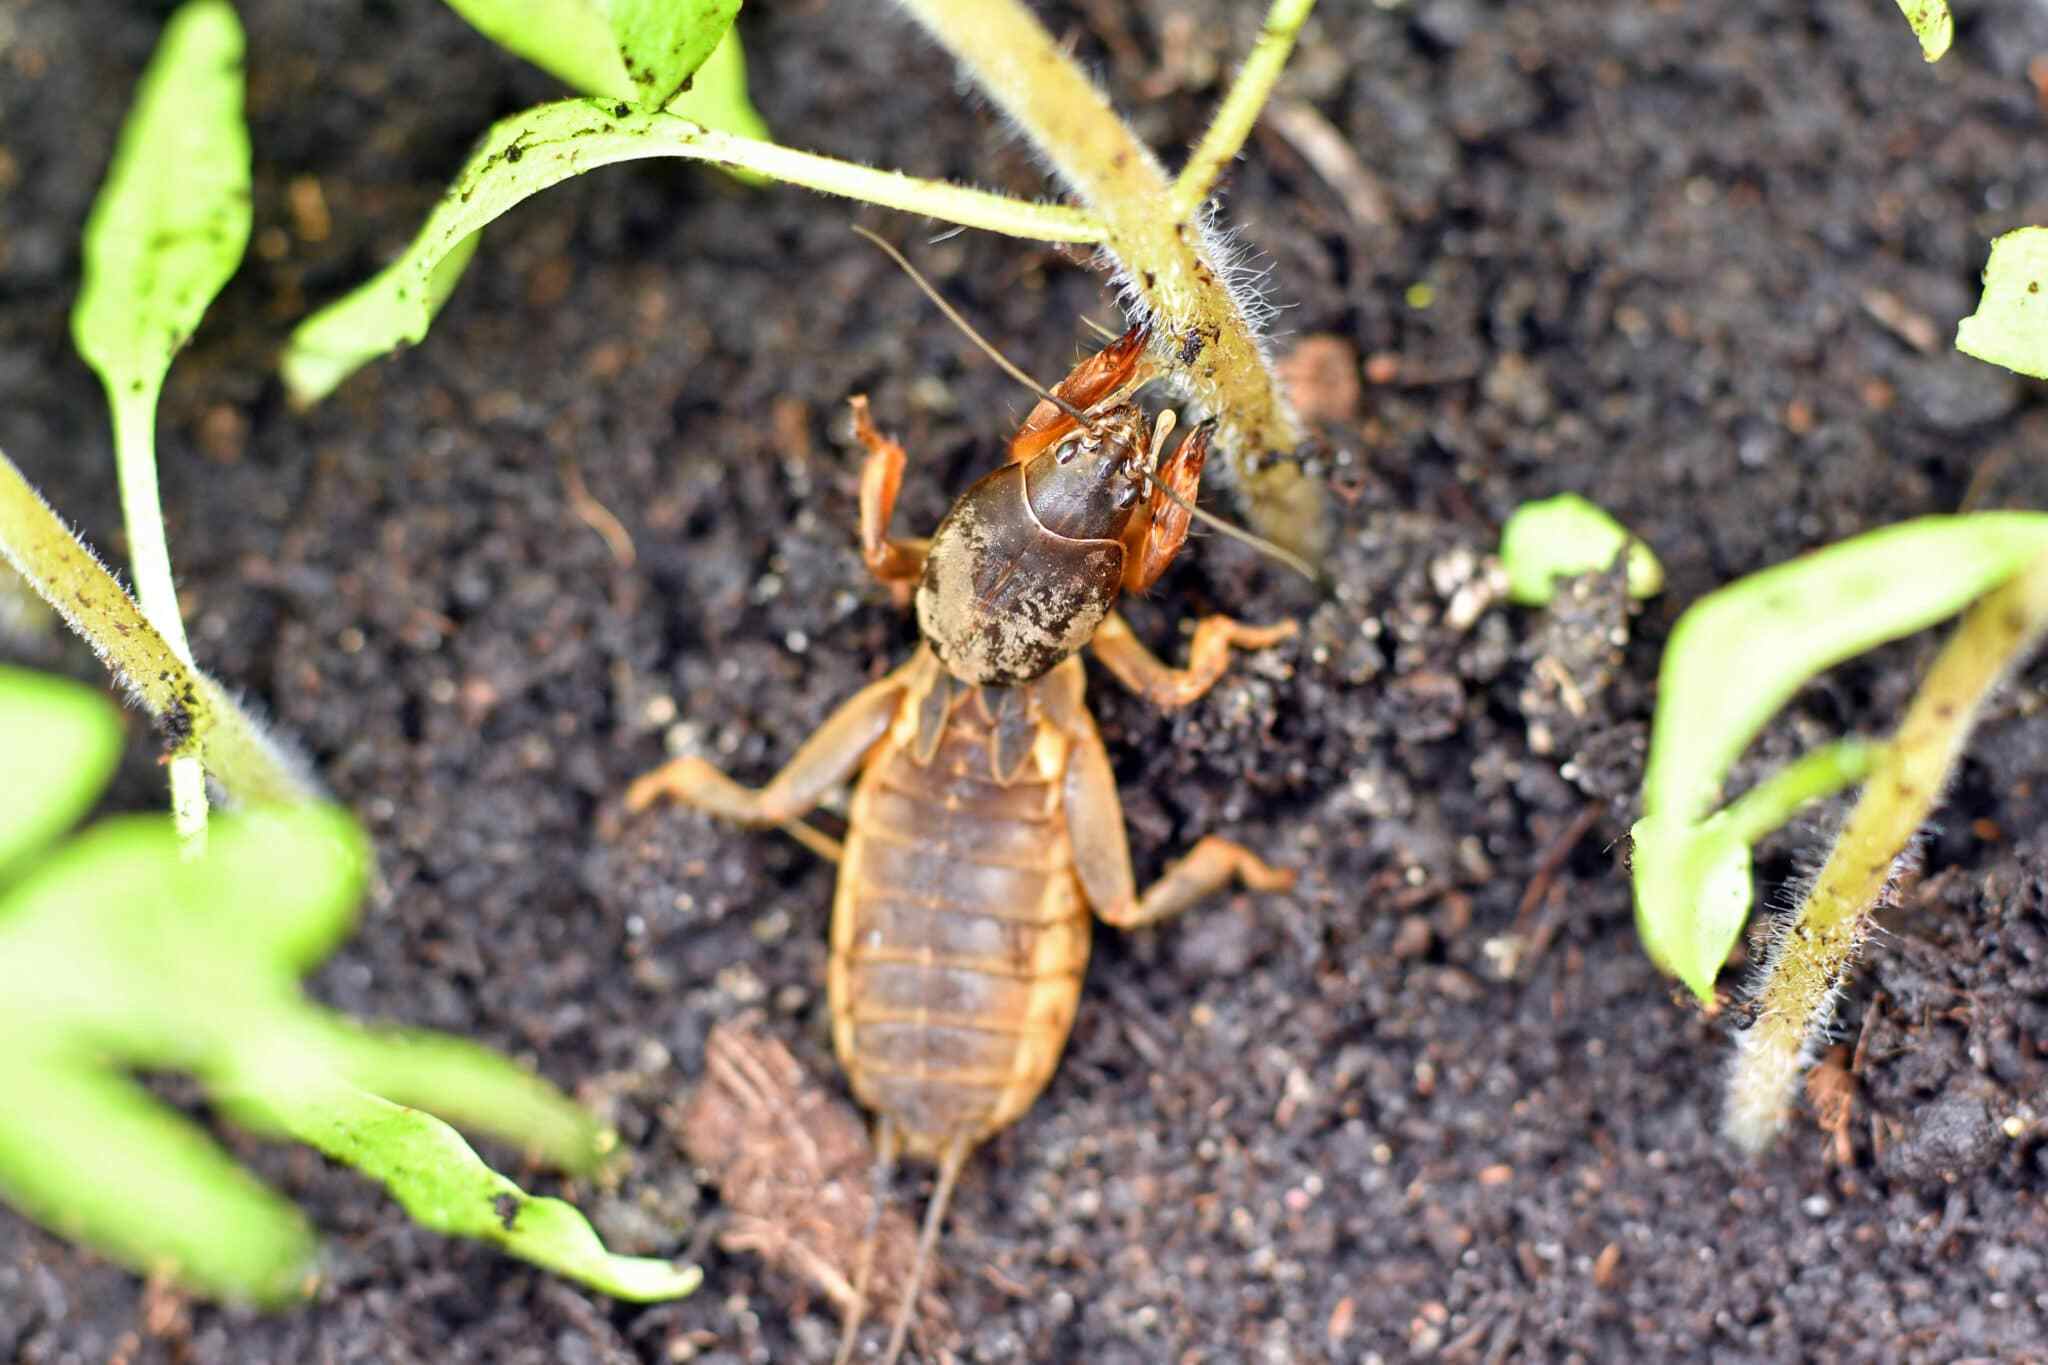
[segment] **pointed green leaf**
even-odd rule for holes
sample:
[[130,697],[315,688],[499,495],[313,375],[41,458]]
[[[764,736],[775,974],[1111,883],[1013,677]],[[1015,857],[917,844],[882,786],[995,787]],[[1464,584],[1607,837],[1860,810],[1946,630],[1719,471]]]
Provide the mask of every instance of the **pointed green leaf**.
[[1898,5],[1921,44],[1924,60],[1931,62],[1936,61],[1948,51],[1953,38],[1953,18],[1946,0],[1897,0]]
[[2048,227],[2027,227],[2001,235],[1992,242],[1989,261],[1983,274],[1983,288],[1977,311],[1959,322],[1956,348],[1968,355],[2037,378],[2048,378]]
[[84,230],[85,281],[73,316],[74,339],[81,354],[97,369],[117,405],[129,394],[148,392],[150,409],[164,372],[241,259],[250,231],[250,147],[243,115],[243,35],[227,0],[191,0],[174,14],[142,79],[107,176]]
[[644,1303],[692,1293],[702,1278],[696,1267],[609,1253],[581,1214],[563,1200],[534,1197],[486,1166],[454,1130],[431,1116],[344,1085],[305,1086],[285,1104],[272,1101],[281,1125],[301,1140],[379,1181],[418,1223],[443,1233],[491,1242],[514,1255],[622,1299]]
[[47,675],[0,665],[0,755],[5,755],[6,780],[0,783],[0,885],[20,857],[47,844],[83,816],[111,776],[121,749],[121,724],[112,704],[91,688]]
[[[84,234],[85,279],[72,318],[74,344],[102,378],[112,409],[115,455],[139,606],[181,662],[194,662],[183,629],[159,501],[154,441],[157,400],[167,368],[241,258],[250,229],[250,148],[243,116],[243,34],[227,0],[190,0],[172,16],[139,88]],[[206,829],[207,791],[198,757],[180,751],[169,764],[171,802],[182,833],[197,849]]]
[[691,77],[712,53],[731,26],[741,0],[610,0],[610,21],[622,61],[639,94],[638,102],[645,107],[660,107],[690,88]]
[[297,979],[331,949],[351,922],[368,874],[368,846],[355,822],[332,808],[296,807],[217,820],[203,857],[189,858],[162,817],[107,820],[50,854],[0,900],[0,1136],[0,1195],[41,1221],[150,1273],[163,1271],[206,1293],[271,1302],[303,1288],[312,1244],[301,1219],[216,1150],[201,1132],[157,1105],[118,1074],[123,1069],[179,1070],[199,1077],[224,1112],[268,1134],[294,1136],[382,1181],[419,1222],[448,1234],[472,1237],[623,1298],[648,1301],[690,1292],[699,1278],[693,1268],[608,1254],[583,1218],[560,1201],[532,1198],[487,1167],[443,1121],[391,1101],[398,1096],[438,1109],[578,1171],[594,1170],[617,1138],[545,1081],[467,1041],[433,1034],[368,1032],[346,1024],[305,1001]]

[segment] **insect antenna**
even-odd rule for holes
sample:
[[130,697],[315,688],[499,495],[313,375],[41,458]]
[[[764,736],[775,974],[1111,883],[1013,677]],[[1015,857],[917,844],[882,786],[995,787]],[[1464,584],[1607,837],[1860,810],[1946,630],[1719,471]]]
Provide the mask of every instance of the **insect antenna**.
[[892,1181],[898,1148],[897,1134],[892,1120],[885,1115],[878,1119],[875,1132],[876,1158],[871,1181],[871,1204],[866,1221],[854,1279],[854,1303],[845,1316],[839,1345],[833,1365],[849,1365],[868,1306],[873,1267],[880,1235],[881,1219]]
[[1150,481],[1157,492],[1198,520],[1227,536],[1239,541],[1295,570],[1320,589],[1327,586],[1323,577],[1309,561],[1277,544],[1246,530],[1191,503],[1168,485],[1149,469],[1140,469],[1141,473]]
[[1043,386],[1010,361],[967,322],[938,292],[895,246],[874,232],[855,223],[853,230],[880,248],[902,268],[942,313],[951,321],[1007,374],[1086,428],[1093,429],[1094,424],[1080,409]]
[[888,1343],[881,1359],[881,1365],[894,1365],[906,1342],[926,1268],[934,1250],[959,1175],[971,1150],[971,1142],[965,1134],[956,1134],[949,1142],[940,1159],[937,1181],[930,1199],[911,1270],[906,1282]]

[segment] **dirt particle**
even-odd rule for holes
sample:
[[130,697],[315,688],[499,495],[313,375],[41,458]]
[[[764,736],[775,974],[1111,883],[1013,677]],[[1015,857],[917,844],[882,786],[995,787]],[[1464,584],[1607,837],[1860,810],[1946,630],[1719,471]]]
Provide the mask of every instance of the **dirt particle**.
[[493,1209],[503,1231],[510,1232],[514,1230],[519,1214],[523,1206],[521,1200],[509,1193],[501,1193],[493,1198],[492,1203]]

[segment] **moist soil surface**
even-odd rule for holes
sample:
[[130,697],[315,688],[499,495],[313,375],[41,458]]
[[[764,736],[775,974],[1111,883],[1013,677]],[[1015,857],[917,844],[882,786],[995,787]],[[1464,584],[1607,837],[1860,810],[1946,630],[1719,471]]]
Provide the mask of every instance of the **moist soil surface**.
[[[1165,654],[1200,613],[1304,618],[1300,640],[1238,664],[1206,700],[1169,716],[1089,672],[1142,879],[1205,833],[1241,840],[1301,873],[1291,895],[1224,895],[1174,924],[1098,941],[1066,1061],[1037,1107],[968,1164],[944,1247],[945,1348],[961,1361],[1924,1360],[2043,1357],[2048,949],[2041,669],[1995,706],[1873,949],[1849,982],[1825,1089],[1762,1160],[1742,1161],[1714,1133],[1733,1009],[1708,1017],[1642,956],[1622,862],[1664,639],[1683,606],[1721,584],[1834,539],[1923,513],[2048,504],[2039,395],[1947,347],[1995,233],[2048,218],[2039,5],[1968,4],[1952,56],[1931,68],[1886,0],[1759,6],[1326,4],[1227,188],[1226,213],[1283,311],[1281,352],[1314,337],[1363,397],[1316,387],[1335,529],[1330,600],[1208,534],[1128,617]],[[532,1189],[574,1196],[619,1250],[699,1259],[705,1287],[678,1304],[632,1307],[412,1225],[376,1187],[306,1154],[219,1132],[325,1231],[329,1270],[308,1306],[271,1316],[179,1300],[0,1211],[0,1357],[23,1361],[781,1361],[829,1359],[837,1319],[814,1286],[717,1241],[730,1209],[679,1148],[677,1121],[712,1027],[749,1009],[837,1097],[822,989],[832,869],[791,841],[671,811],[623,818],[618,792],[669,752],[696,751],[759,783],[849,694],[908,652],[914,628],[860,569],[846,397],[862,392],[911,453],[898,533],[928,529],[1028,405],[848,222],[889,233],[1023,366],[1056,377],[1116,314],[1104,280],[1069,254],[778,189],[751,192],[680,162],[612,168],[549,192],[500,221],[425,344],[366,370],[309,414],[288,408],[272,363],[290,324],[390,259],[490,121],[560,92],[437,5],[247,3],[256,177],[252,253],[176,366],[162,409],[164,509],[197,654],[292,737],[375,836],[382,874],[359,931],[310,985],[353,1015],[459,1032],[518,1055],[609,1113],[637,1160],[618,1192],[571,1188],[487,1144]],[[82,223],[162,8],[14,0],[0,26],[0,444],[97,546],[124,554],[103,401],[67,338]],[[902,16],[865,0],[751,5],[740,21],[759,107],[791,144],[1029,196],[1048,192],[1034,159]],[[1096,3],[1044,10],[1158,148],[1189,145],[1259,23],[1254,6]],[[1570,488],[1611,508],[1662,556],[1668,587],[1632,617],[1598,580],[1553,613],[1460,599],[1517,503]],[[1835,670],[1773,724],[1735,781],[1843,731],[1883,732],[1935,646],[1928,635]],[[1765,845],[1760,890],[1781,905],[1839,811]],[[152,737],[139,718],[115,806],[159,801]],[[54,639],[9,646],[13,658],[98,680],[83,647]],[[1334,180],[1303,154],[1318,121],[1358,162]]]

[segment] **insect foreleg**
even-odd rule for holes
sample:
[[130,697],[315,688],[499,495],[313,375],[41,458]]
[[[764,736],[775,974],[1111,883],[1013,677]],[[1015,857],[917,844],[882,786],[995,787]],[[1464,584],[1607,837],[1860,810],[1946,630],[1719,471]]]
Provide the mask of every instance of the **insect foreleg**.
[[1187,668],[1175,669],[1159,659],[1139,641],[1119,615],[1112,611],[1099,627],[1091,646],[1100,662],[1128,689],[1166,710],[1185,706],[1205,695],[1218,681],[1228,665],[1233,647],[1240,649],[1265,648],[1295,635],[1298,626],[1291,619],[1269,626],[1255,626],[1220,615],[1205,617],[1196,625]]

